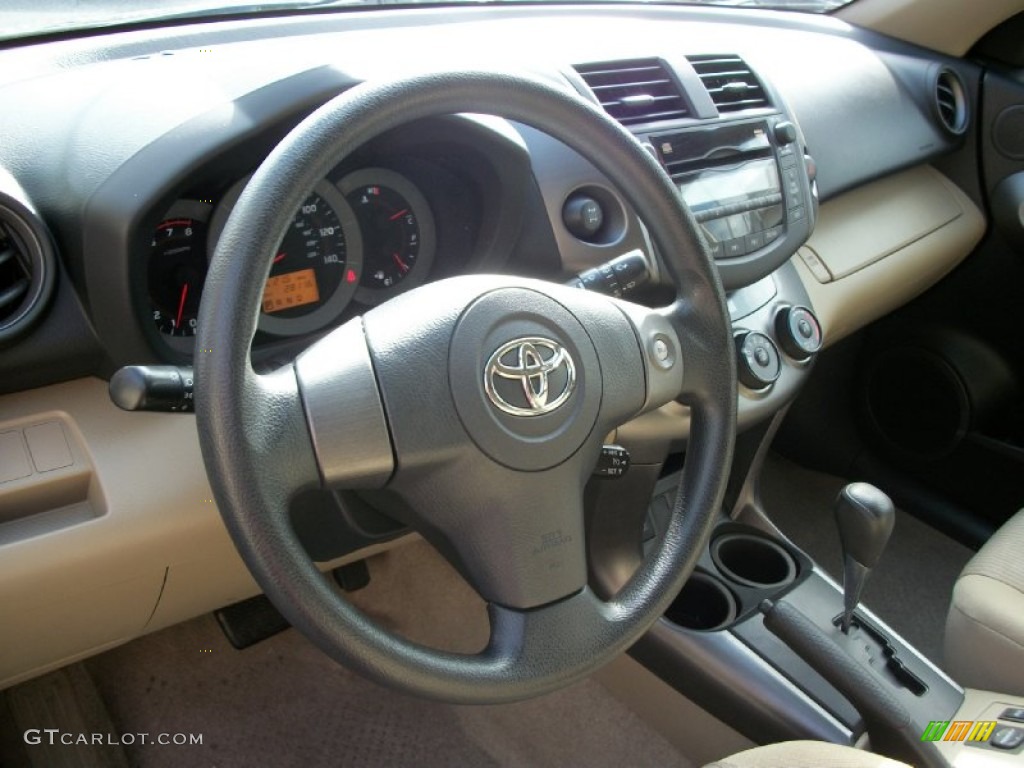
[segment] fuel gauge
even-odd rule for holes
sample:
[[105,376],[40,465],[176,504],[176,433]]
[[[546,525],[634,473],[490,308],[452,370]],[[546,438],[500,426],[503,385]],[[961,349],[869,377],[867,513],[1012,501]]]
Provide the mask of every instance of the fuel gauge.
[[429,271],[435,248],[435,229],[430,207],[421,192],[404,176],[386,169],[368,168],[353,173],[343,178],[338,185],[355,213],[362,234],[364,258],[362,276],[356,300],[375,305],[401,291],[421,283]]

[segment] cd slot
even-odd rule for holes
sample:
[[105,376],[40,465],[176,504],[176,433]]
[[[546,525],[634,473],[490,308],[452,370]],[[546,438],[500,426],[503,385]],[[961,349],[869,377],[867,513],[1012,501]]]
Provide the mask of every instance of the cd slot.
[[782,193],[771,193],[756,198],[752,198],[745,201],[694,212],[695,219],[700,223],[733,215],[761,209],[782,203]]
[[773,157],[770,147],[741,153],[734,150],[728,150],[714,151],[707,156],[673,160],[664,159],[665,166],[670,175],[674,176],[710,170],[726,170],[739,167],[748,162]]

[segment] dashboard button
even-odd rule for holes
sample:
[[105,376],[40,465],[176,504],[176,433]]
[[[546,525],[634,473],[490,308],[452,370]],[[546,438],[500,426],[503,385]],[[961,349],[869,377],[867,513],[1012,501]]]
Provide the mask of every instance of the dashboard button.
[[569,197],[564,204],[562,214],[564,223],[569,232],[582,241],[590,241],[597,235],[604,223],[605,217],[604,210],[598,201],[588,195],[577,193]]
[[796,141],[797,137],[796,127],[792,122],[786,121],[780,121],[774,125],[773,132],[777,143],[781,146],[791,144]]
[[797,205],[789,210],[788,216],[789,220],[793,222],[802,221],[805,217],[805,208],[801,205]]
[[782,226],[777,226],[767,229],[763,232],[765,244],[772,242],[782,235]]
[[745,240],[745,245],[747,252],[752,252],[764,247],[766,240],[764,232],[757,232],[746,235]]
[[988,742],[993,747],[1004,750],[1012,750],[1024,744],[1024,729],[1006,725],[998,726]]
[[832,276],[827,267],[814,251],[807,247],[803,247],[796,252],[800,258],[819,282],[824,283],[831,282]]
[[735,238],[724,242],[724,253],[725,257],[733,257],[745,255],[746,251],[745,238]]

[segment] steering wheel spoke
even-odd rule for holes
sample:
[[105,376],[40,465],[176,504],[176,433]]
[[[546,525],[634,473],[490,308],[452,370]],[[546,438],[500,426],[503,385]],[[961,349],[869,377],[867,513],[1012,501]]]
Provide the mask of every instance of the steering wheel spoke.
[[295,374],[320,475],[324,486],[332,488],[375,488],[383,486],[394,470],[394,458],[385,414],[361,320],[356,318],[332,332],[302,353],[295,362]]
[[508,469],[483,456],[467,453],[457,460],[397,473],[389,489],[405,500],[400,509],[389,507],[390,512],[428,539],[457,568],[486,601],[512,608],[524,610],[555,602],[584,588],[587,577],[582,492],[595,457],[595,448],[588,446],[584,452],[559,466],[542,472],[522,472]]

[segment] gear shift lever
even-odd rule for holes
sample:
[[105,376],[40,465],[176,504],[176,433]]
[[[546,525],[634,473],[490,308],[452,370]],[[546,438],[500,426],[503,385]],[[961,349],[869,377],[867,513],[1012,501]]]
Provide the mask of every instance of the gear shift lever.
[[872,569],[877,564],[892,532],[895,516],[894,504],[884,492],[867,483],[852,483],[845,486],[837,496],[835,512],[844,559],[844,610],[841,625],[842,633],[848,633],[854,610],[859,602],[863,588]]

